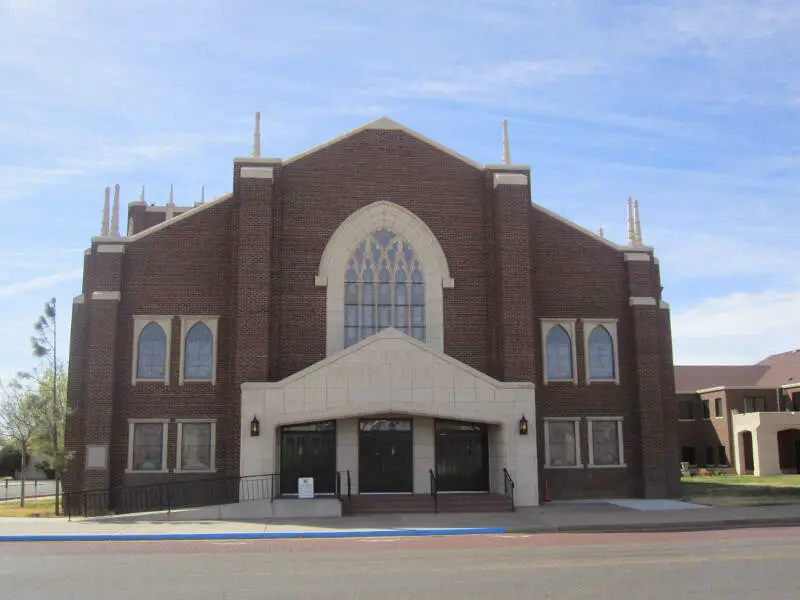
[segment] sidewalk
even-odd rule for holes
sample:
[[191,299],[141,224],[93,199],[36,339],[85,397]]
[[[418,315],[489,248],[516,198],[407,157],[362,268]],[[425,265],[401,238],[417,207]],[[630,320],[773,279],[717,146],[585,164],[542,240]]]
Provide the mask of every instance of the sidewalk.
[[687,531],[747,527],[800,526],[800,505],[784,505],[721,509],[704,507],[665,510],[654,504],[636,509],[607,502],[565,502],[547,504],[541,507],[518,509],[515,513],[374,515],[353,517],[280,521],[153,521],[144,516],[133,521],[130,517],[91,519],[35,518],[0,518],[0,541],[156,540],[249,539],[361,537],[494,534],[515,533]]

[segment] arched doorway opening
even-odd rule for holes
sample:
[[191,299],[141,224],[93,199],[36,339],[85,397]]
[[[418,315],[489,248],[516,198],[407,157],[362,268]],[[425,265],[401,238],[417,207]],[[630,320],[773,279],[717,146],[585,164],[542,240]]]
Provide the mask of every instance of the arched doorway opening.
[[800,473],[800,429],[793,428],[780,431],[777,435],[778,441],[780,469],[785,473]]

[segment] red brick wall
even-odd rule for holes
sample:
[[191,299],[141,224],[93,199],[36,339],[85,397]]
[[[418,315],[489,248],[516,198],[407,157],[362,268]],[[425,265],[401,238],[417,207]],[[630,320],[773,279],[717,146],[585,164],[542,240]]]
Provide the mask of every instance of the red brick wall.
[[[216,463],[221,474],[237,474],[239,469],[240,383],[253,380],[279,380],[325,357],[325,289],[313,285],[322,254],[330,235],[351,213],[377,200],[388,200],[411,210],[428,225],[444,249],[456,286],[444,291],[445,351],[455,358],[500,378],[532,378],[537,385],[538,429],[541,438],[542,416],[624,416],[625,469],[545,471],[552,497],[631,496],[643,491],[639,450],[642,444],[638,419],[641,367],[637,362],[637,342],[654,370],[656,385],[647,390],[650,405],[656,412],[671,383],[659,378],[668,361],[657,318],[637,335],[628,301],[632,289],[644,296],[657,296],[658,272],[645,262],[630,275],[622,253],[529,205],[527,186],[493,187],[490,175],[401,132],[368,130],[282,167],[274,165],[274,179],[240,179],[238,162],[234,169],[234,197],[126,245],[121,277],[122,299],[115,325],[112,482],[137,483],[159,479],[144,475],[126,477],[129,418],[212,417],[218,419]],[[219,315],[217,385],[197,383],[178,386],[180,321],[172,322],[170,385],[146,383],[131,387],[133,315]],[[586,383],[581,324],[576,331],[579,384],[543,384],[539,318],[618,318],[621,383]],[[113,283],[116,274],[104,267],[105,257],[87,262],[86,288]],[[169,467],[174,467],[176,426],[170,423]],[[583,423],[584,457],[588,453]]]

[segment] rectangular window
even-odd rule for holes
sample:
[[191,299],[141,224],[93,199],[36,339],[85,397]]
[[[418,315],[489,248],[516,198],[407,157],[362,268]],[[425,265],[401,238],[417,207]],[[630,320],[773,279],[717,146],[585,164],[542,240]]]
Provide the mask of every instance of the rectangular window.
[[682,461],[691,465],[695,465],[696,463],[695,448],[690,446],[684,446],[681,451]]
[[167,422],[160,421],[158,422],[131,422],[129,429],[129,463],[128,467],[130,471],[166,471],[166,450]]
[[722,466],[728,466],[729,462],[727,456],[726,446],[718,446],[718,454],[719,460],[718,464]]
[[600,467],[625,466],[624,456],[621,418],[589,418],[588,423],[589,449],[589,466]]
[[766,412],[766,399],[763,397],[747,397],[743,400],[745,400],[744,413],[760,412]]
[[707,447],[706,450],[706,465],[713,465],[717,463],[715,463],[714,454],[714,448],[712,447]]
[[693,404],[691,400],[686,401],[679,401],[679,420],[688,421],[694,420],[693,409]]
[[571,420],[545,420],[545,433],[546,467],[576,467],[580,465],[579,430],[579,419]]
[[719,417],[723,417],[723,402],[722,398],[715,398],[715,416],[719,418]]
[[706,419],[710,419],[710,400],[706,399],[705,398],[702,402],[703,406],[703,418]]
[[177,462],[179,471],[215,471],[215,434],[216,424],[212,421],[185,421],[178,423],[178,447]]

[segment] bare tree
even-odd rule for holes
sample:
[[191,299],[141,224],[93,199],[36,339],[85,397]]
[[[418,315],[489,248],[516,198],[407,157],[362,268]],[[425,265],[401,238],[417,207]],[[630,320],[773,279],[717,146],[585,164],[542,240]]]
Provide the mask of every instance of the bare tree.
[[23,386],[19,379],[15,378],[7,385],[0,385],[0,435],[13,447],[20,451],[22,457],[21,474],[20,506],[24,506],[25,496],[25,480],[24,476],[29,450],[37,428],[36,409],[35,404],[39,400],[33,391]]

